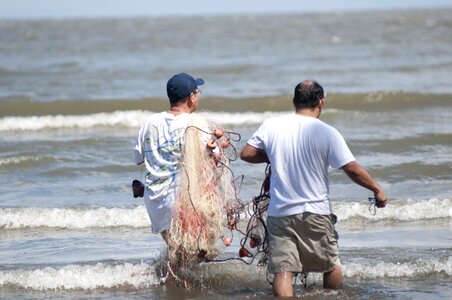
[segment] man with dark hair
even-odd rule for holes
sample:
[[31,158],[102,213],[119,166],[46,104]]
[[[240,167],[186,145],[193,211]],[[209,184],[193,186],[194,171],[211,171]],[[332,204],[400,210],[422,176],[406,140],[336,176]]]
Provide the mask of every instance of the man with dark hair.
[[354,182],[372,191],[376,199],[376,207],[385,207],[387,199],[383,191],[378,184],[361,165],[357,163],[341,134],[334,128],[319,120],[320,115],[325,102],[323,87],[313,80],[305,80],[295,87],[293,102],[296,113],[267,119],[252,136],[241,151],[241,159],[251,163],[262,163],[267,162],[271,164],[270,190],[271,199],[268,207],[269,259],[269,272],[275,274],[273,281],[273,291],[276,296],[293,296],[292,277],[294,273],[320,272],[324,274],[323,279],[324,288],[341,289],[343,280],[338,253],[337,242],[338,235],[334,227],[336,218],[331,209],[329,193],[328,170],[329,166],[343,170]]
[[194,79],[191,75],[184,73],[179,73],[170,78],[167,83],[167,90],[170,106],[168,110],[151,116],[141,127],[134,149],[134,162],[139,165],[144,163],[146,170],[144,196],[144,202],[152,224],[152,233],[161,233],[164,240],[168,243],[168,230],[170,226],[178,181],[178,171],[183,149],[185,131],[190,121],[190,116],[198,107],[201,92],[197,86],[204,84],[204,79]]
[[301,110],[299,109],[308,108],[313,109],[317,107],[319,103],[320,99],[324,99],[324,91],[322,86],[315,81],[310,81],[313,82],[309,84],[305,81],[296,86],[295,88],[293,102],[296,110]]

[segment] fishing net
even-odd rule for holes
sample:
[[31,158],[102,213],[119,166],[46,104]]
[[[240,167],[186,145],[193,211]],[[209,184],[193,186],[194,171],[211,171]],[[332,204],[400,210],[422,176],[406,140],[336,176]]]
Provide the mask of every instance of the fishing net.
[[[241,235],[238,257],[224,259],[221,261],[234,260],[240,260],[250,265],[254,262],[256,258],[260,258],[256,266],[266,266],[268,259],[268,248],[267,213],[270,197],[269,191],[270,179],[270,165],[267,165],[265,173],[265,178],[258,196],[253,197],[253,199],[245,205],[229,212],[228,211],[229,228],[232,234],[236,232]],[[247,221],[245,229],[241,228],[244,226],[239,226],[240,216],[245,216]]]
[[178,192],[173,213],[173,218],[169,232],[168,249],[168,254],[170,270],[175,275],[180,277],[182,272],[201,261],[212,260],[216,258],[223,246],[222,238],[227,227],[227,211],[243,206],[237,195],[237,191],[234,176],[229,166],[231,160],[238,158],[233,142],[240,139],[240,135],[230,132],[226,132],[216,124],[197,114],[191,114],[191,122],[185,133],[185,143],[180,170],[180,178]]
[[[234,144],[240,140],[240,134],[222,129],[213,122],[198,114],[191,114],[191,121],[185,132],[185,136],[183,154],[179,171],[179,185],[168,237],[168,274],[186,287],[194,286],[199,283],[200,277],[192,274],[199,269],[199,262],[223,262],[231,260],[239,260],[249,265],[253,263],[256,258],[260,257],[257,266],[267,266],[268,244],[266,221],[268,204],[270,200],[269,192],[269,180],[270,168],[268,164],[266,171],[266,178],[262,185],[260,194],[246,204],[238,197],[238,192],[243,176],[235,177],[229,164],[238,158],[238,153]],[[234,257],[219,259],[219,255],[225,247],[230,247],[234,238],[234,233],[240,236],[238,255]],[[247,219],[246,225],[241,223],[241,219]]]

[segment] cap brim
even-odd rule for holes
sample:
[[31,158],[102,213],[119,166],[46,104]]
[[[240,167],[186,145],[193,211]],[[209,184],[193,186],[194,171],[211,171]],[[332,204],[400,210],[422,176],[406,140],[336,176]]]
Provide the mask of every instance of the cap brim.
[[198,85],[203,85],[205,82],[203,79],[199,78],[198,78],[195,80],[197,85],[200,86]]

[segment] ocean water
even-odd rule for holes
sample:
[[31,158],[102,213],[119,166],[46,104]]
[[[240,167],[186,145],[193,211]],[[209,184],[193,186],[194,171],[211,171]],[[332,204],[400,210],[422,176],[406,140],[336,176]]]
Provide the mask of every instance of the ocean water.
[[[167,109],[165,85],[168,78],[177,72],[187,72],[205,79],[199,111],[228,130],[240,133],[242,138],[235,146],[240,149],[262,121],[269,117],[292,112],[291,96],[294,86],[304,78],[317,79],[327,91],[326,105],[320,119],[337,128],[344,136],[355,156],[383,186],[390,200],[387,207],[371,214],[367,197],[373,196],[370,192],[354,184],[340,171],[330,170],[332,209],[338,217],[339,245],[345,280],[344,290],[336,292],[322,290],[320,274],[309,274],[306,285],[296,282],[296,295],[308,299],[443,299],[452,298],[452,82],[452,31],[451,10],[342,12],[341,13],[143,18],[45,20],[0,20],[0,298],[29,299],[65,298],[128,299],[189,299],[272,298],[271,287],[266,278],[266,269],[238,261],[200,265],[192,276],[204,279],[204,287],[190,289],[161,285],[161,271],[165,246],[160,236],[151,234],[148,217],[141,199],[132,197],[131,181],[142,176],[141,169],[133,164],[131,150],[139,127],[149,115]],[[244,175],[239,196],[246,203],[259,193],[265,170],[265,165],[250,165],[236,159],[230,164],[236,176]],[[237,257],[239,247],[238,238],[220,254],[221,258]]]

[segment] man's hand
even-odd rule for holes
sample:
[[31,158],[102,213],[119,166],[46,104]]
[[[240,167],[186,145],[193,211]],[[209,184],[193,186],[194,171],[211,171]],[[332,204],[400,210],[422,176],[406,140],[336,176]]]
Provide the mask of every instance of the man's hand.
[[380,208],[384,208],[386,205],[388,200],[385,195],[383,191],[378,191],[374,193],[374,196],[376,200],[376,204],[375,202],[376,207]]
[[352,161],[342,167],[342,170],[356,183],[374,192],[374,196],[376,200],[375,207],[381,208],[385,207],[388,201],[384,193],[378,184],[364,168],[360,164],[355,161]]

